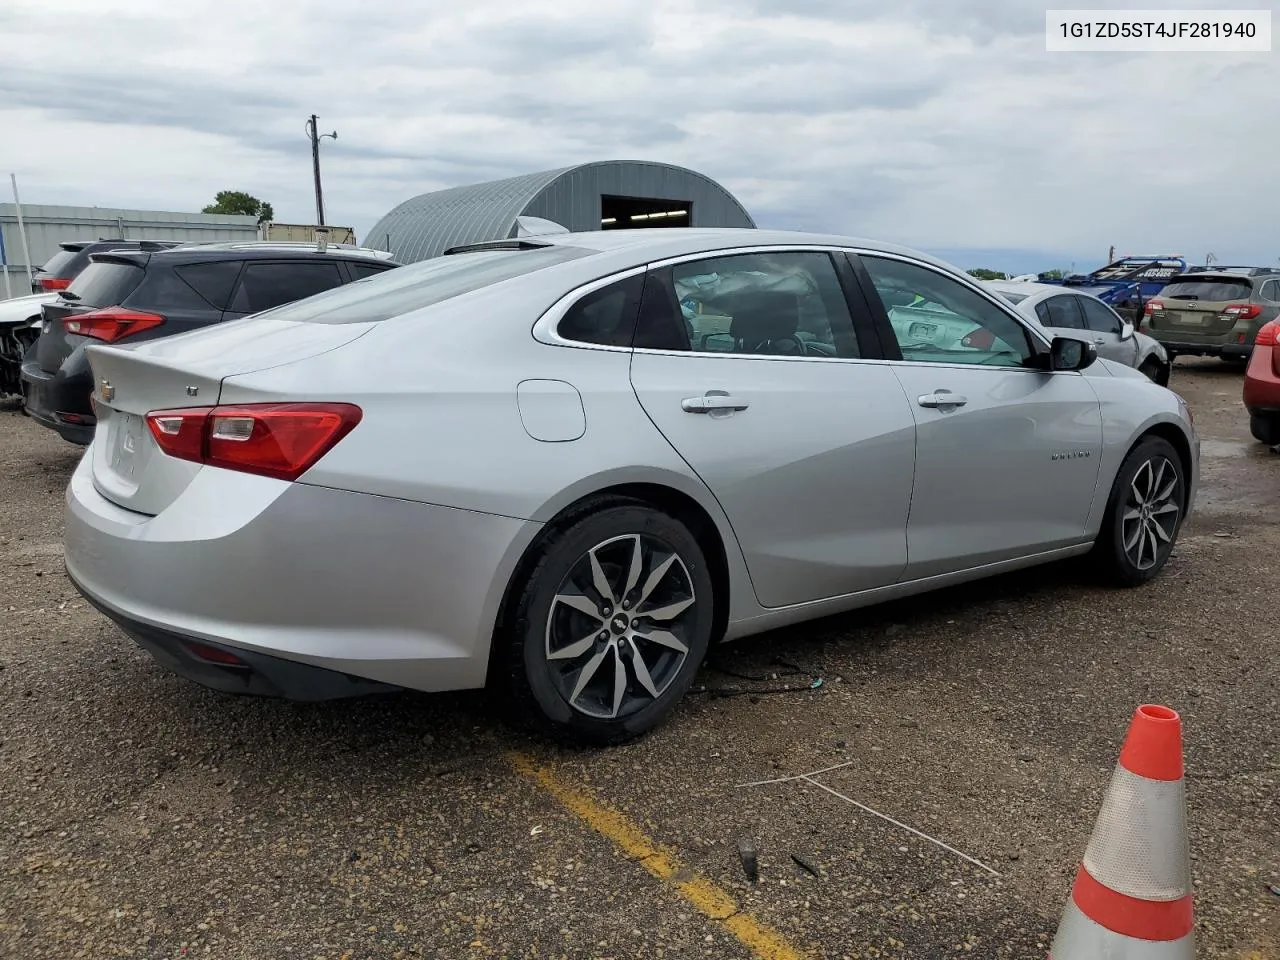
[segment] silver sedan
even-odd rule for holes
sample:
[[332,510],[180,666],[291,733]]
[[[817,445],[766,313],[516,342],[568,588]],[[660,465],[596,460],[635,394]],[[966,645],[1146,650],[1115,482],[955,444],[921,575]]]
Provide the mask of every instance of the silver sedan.
[[1089,293],[1058,285],[1029,282],[985,281],[987,286],[1012,302],[1023,315],[1045,327],[1051,335],[1086,337],[1092,339],[1101,357],[1131,366],[1161,386],[1169,384],[1172,364],[1163,345],[1152,337],[1138,331],[1103,301]]
[[[677,705],[712,643],[1040,563],[1088,554],[1096,571],[1117,585],[1145,584],[1164,566],[1194,496],[1200,447],[1182,400],[1076,338],[1054,338],[963,272],[911,250],[847,238],[749,230],[651,229],[552,235],[472,246],[242,320],[137,345],[92,347],[99,427],[67,490],[66,566],[78,589],[167,667],[218,690],[314,699],[407,688],[428,691],[495,686],[512,714],[563,738],[618,743],[654,727]],[[955,336],[939,338],[889,320],[894,305],[927,302],[946,312]]]

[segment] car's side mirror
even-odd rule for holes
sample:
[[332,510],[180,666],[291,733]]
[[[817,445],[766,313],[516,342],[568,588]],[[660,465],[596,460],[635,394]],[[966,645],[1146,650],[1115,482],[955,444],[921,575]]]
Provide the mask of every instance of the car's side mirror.
[[1127,321],[1123,323],[1120,333],[1120,339],[1123,341],[1133,338],[1135,331],[1134,325],[1130,322]]
[[1097,349],[1092,343],[1067,337],[1054,337],[1050,350],[1050,369],[1054,371],[1077,371],[1085,369],[1097,359]]

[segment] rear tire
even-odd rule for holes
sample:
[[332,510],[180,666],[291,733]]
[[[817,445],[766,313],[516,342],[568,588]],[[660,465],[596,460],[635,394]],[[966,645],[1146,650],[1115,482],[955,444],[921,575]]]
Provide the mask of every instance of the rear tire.
[[1098,572],[1105,581],[1117,586],[1133,587],[1147,583],[1161,571],[1172,551],[1185,514],[1186,502],[1186,478],[1177,452],[1168,441],[1155,435],[1141,439],[1125,458],[1113,484],[1103,522],[1092,554]]
[[558,740],[591,745],[613,745],[635,739],[664,722],[688,689],[708,649],[714,624],[713,583],[704,553],[690,530],[670,516],[637,501],[613,500],[601,503],[549,535],[540,546],[540,556],[516,587],[510,620],[499,629],[498,672],[512,719],[520,726],[534,726]]
[[1254,438],[1260,442],[1269,446],[1280,444],[1280,415],[1267,416],[1254,414],[1250,416],[1250,430]]

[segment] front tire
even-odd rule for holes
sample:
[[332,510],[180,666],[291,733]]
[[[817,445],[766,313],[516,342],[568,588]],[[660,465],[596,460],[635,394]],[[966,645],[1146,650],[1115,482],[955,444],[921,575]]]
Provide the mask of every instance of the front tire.
[[1250,416],[1250,430],[1254,438],[1261,443],[1271,446],[1280,444],[1280,415],[1263,416],[1254,414]]
[[504,661],[502,675],[513,720],[535,726],[558,739],[593,745],[613,745],[635,739],[662,723],[686,692],[708,649],[714,624],[713,584],[706,558],[696,538],[677,519],[634,500],[603,503],[552,534],[540,545],[541,555],[517,587],[512,616],[497,638]]
[[1184,518],[1186,503],[1186,480],[1180,459],[1172,444],[1160,437],[1150,436],[1139,442],[1123,461],[1112,488],[1103,522],[1093,553],[1099,571],[1108,582],[1118,586],[1137,586],[1147,583],[1159,573],[1169,558]]
[[1144,374],[1151,381],[1162,386],[1167,386],[1170,378],[1170,370],[1168,366],[1160,363],[1156,358],[1150,357],[1138,368],[1140,373]]

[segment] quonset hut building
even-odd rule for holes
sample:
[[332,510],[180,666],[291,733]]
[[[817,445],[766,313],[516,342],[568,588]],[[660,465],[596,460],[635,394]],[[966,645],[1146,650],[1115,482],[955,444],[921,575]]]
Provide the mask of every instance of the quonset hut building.
[[548,219],[573,231],[651,227],[756,227],[752,217],[734,196],[712,179],[686,168],[653,162],[607,161],[590,163],[422,194],[398,205],[374,225],[365,238],[366,245],[390,251],[403,264],[439,256],[455,245],[515,237],[519,216]]

